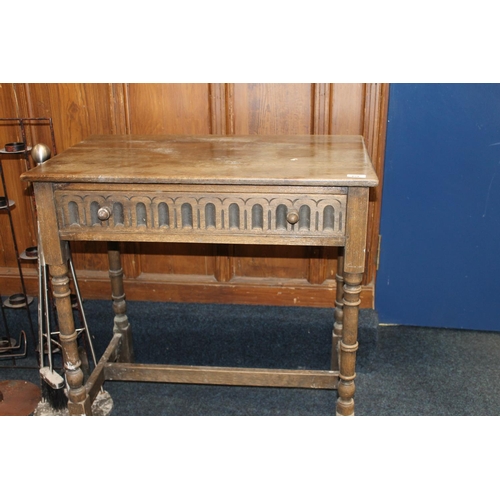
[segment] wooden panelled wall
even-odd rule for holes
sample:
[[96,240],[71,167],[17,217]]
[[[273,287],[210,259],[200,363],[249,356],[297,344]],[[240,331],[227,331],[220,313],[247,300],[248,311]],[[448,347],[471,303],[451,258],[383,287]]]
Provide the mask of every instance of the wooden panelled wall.
[[[388,93],[388,84],[77,84],[0,84],[0,117],[53,117],[57,151],[61,152],[92,134],[362,134],[377,172],[382,180]],[[337,249],[333,248],[167,244],[122,244],[127,298],[133,300],[183,301],[331,307],[334,302]],[[109,298],[110,292],[107,276],[107,257],[105,243],[72,242],[73,258],[84,298]],[[36,242],[28,188],[18,180],[25,166],[23,162],[4,155],[2,160],[10,198],[17,200],[13,214],[20,251]],[[366,276],[362,294],[362,307],[373,307],[374,285],[378,243],[381,186],[371,192]],[[16,260],[5,214],[0,214],[0,293],[6,295],[19,291]],[[33,126],[28,129],[30,143],[51,143],[47,127]],[[23,267],[29,293],[36,294],[37,280],[36,265],[27,263]],[[16,127],[3,124],[0,128],[0,145],[21,139]]]

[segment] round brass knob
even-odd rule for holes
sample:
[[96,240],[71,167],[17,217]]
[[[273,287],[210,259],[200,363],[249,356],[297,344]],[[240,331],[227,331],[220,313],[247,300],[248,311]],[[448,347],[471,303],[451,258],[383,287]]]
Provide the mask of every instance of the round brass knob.
[[100,207],[97,213],[99,220],[104,221],[109,219],[111,215],[111,209],[108,207]]
[[287,217],[286,215],[287,220],[290,224],[294,224],[298,222],[299,218],[299,213],[295,210],[290,210],[289,212],[288,210]]
[[31,155],[36,164],[39,165],[43,163],[48,160],[51,156],[51,151],[49,147],[45,144],[39,143],[32,148]]

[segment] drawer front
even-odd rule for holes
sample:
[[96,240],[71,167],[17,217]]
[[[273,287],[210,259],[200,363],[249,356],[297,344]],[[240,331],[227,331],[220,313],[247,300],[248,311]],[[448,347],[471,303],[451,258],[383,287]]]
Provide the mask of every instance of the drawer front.
[[230,243],[297,244],[335,245],[343,243],[345,230],[346,194],[306,194],[238,193],[156,192],[86,191],[61,189],[54,192],[60,233],[64,239],[116,240],[135,240],[139,234],[142,241],[224,242]]

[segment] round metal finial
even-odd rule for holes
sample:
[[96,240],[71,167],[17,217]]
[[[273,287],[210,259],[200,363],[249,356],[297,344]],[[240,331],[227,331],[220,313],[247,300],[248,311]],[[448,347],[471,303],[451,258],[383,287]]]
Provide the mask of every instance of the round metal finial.
[[51,156],[51,152],[50,148],[46,145],[41,143],[34,145],[31,152],[32,157],[36,164],[41,164],[48,160]]

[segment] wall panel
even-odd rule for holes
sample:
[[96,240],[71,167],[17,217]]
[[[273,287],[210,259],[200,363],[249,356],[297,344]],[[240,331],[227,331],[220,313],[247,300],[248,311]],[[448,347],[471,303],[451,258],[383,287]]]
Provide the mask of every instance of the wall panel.
[[[291,134],[310,134],[312,129],[312,100],[313,84],[235,84],[233,94],[234,116],[234,134],[239,135],[253,134],[266,135]],[[260,246],[248,246],[244,248],[236,248],[233,261],[235,276],[243,277],[307,278],[309,264],[308,259],[309,249],[298,247],[293,249],[284,247]]]
[[130,133],[135,134],[210,134],[209,96],[209,84],[129,84],[127,105],[130,118]]
[[31,116],[50,116],[53,120],[57,148],[61,152],[92,134],[111,134],[116,132],[113,108],[111,104],[113,99],[112,88],[110,84],[70,84],[27,84],[29,103],[28,108]]
[[347,84],[332,84],[332,93],[331,116],[329,134],[362,134],[364,122],[364,106],[366,87],[364,84]]
[[261,135],[294,134],[310,134],[312,127],[312,84],[234,84],[234,133],[238,135],[257,134]]
[[[127,104],[130,121],[130,133],[135,134],[210,134],[211,130],[209,84],[129,84]],[[150,245],[138,244],[138,264],[140,273],[150,274],[183,275],[213,275],[214,263],[213,248],[209,245],[190,245],[186,244],[166,245]]]

